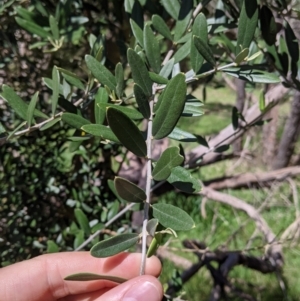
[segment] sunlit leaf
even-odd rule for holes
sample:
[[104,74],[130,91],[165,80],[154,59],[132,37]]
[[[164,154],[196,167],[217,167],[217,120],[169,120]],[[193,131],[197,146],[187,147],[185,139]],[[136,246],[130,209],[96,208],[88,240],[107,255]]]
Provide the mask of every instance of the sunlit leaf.
[[174,58],[173,58],[169,60],[162,68],[159,74],[161,76],[167,79],[171,73],[173,69],[174,63]]
[[189,230],[195,227],[194,221],[193,220],[186,212],[179,208],[169,204],[159,203],[151,206],[153,210],[153,216],[159,220],[159,223],[168,228],[174,229],[175,231],[180,230],[182,231]]
[[214,66],[215,64],[214,54],[213,53],[207,42],[205,41],[201,38],[197,36],[193,36],[194,42],[195,47],[207,62]]
[[[199,180],[195,179],[188,170],[180,166],[176,166],[178,167],[173,168],[170,176],[167,180],[168,182],[178,189],[187,193],[193,193],[198,192],[201,190],[201,186]],[[173,229],[177,230],[174,228],[173,228]]]
[[126,234],[121,234],[100,242],[93,246],[90,252],[92,256],[100,258],[104,258],[107,257],[112,256],[126,250],[136,244],[139,239],[139,234],[128,233]]
[[133,19],[130,19],[130,23],[133,34],[136,39],[137,43],[139,43],[141,47],[144,47],[144,44],[143,31],[139,26]]
[[104,86],[105,84],[110,90],[115,91],[116,87],[116,80],[112,73],[103,65],[90,55],[86,55],[85,58],[86,63],[88,68],[96,79]]
[[193,0],[185,0],[184,3],[181,3],[181,7],[180,8],[178,17],[176,23],[174,31],[174,40],[176,41],[180,39],[185,32],[191,20],[192,16]]
[[18,25],[19,25],[31,33],[43,38],[47,38],[51,36],[51,34],[35,23],[28,21],[18,17],[15,18],[15,19]]
[[170,176],[172,168],[181,165],[184,159],[180,154],[179,152],[179,148],[175,146],[174,147],[170,147],[165,150],[160,157],[155,166],[152,172],[152,176],[154,180],[159,181],[161,181],[166,179]]
[[120,62],[116,65],[115,69],[116,85],[116,91],[117,95],[119,98],[120,99],[122,98],[124,87],[124,72],[122,64]]
[[145,65],[145,64],[141,58],[134,50],[130,49],[128,49],[127,54],[128,61],[132,71],[132,75],[134,82],[140,86],[144,92],[149,98],[152,94],[152,82],[149,76],[148,71]]
[[161,3],[165,9],[174,20],[177,20],[179,16],[180,6],[180,5],[178,0],[160,0]]
[[158,233],[153,236],[155,237],[153,237],[149,247],[147,251],[147,258],[151,257],[152,256],[156,253],[157,250],[162,241],[162,234],[160,233]]
[[90,121],[84,118],[83,117],[76,114],[66,112],[62,114],[62,121],[63,121],[72,127],[76,128],[77,129],[81,129],[82,126],[91,123]]
[[126,201],[136,203],[141,203],[145,202],[146,198],[146,195],[143,189],[142,189],[133,183],[123,178],[119,177],[115,177],[114,183],[115,185],[116,190],[120,197]]
[[151,114],[150,109],[148,98],[145,94],[143,90],[138,84],[134,84],[134,95],[140,111],[144,117],[145,118],[149,118]]
[[182,116],[191,117],[195,117],[202,116],[204,114],[203,110],[198,107],[203,105],[198,100],[197,103],[186,103],[184,107],[183,113],[181,114]]
[[180,73],[169,81],[162,96],[161,102],[155,116],[153,123],[153,136],[157,139],[161,139],[167,136],[172,132],[175,127],[180,116],[184,108],[187,86],[186,88],[185,78],[184,74]]
[[150,27],[150,25],[146,24],[143,31],[144,45],[146,56],[150,65],[154,72],[159,73],[160,69],[161,62],[160,49],[158,41],[155,36]]
[[154,219],[150,219],[147,223],[146,229],[150,236],[151,235],[153,237],[154,237],[156,229],[158,225],[158,219],[152,218]]
[[109,140],[118,143],[120,143],[119,139],[118,139],[112,131],[111,129],[106,126],[99,124],[87,124],[83,126],[82,125],[81,129],[86,132],[94,136],[96,136],[100,137],[105,140]]
[[197,142],[198,140],[197,136],[194,135],[190,133],[180,129],[176,127],[175,127],[172,132],[168,135],[168,138],[179,141],[184,142]]
[[248,48],[244,48],[236,57],[235,59],[235,63],[238,65],[244,61],[247,57],[249,53],[249,49]]
[[146,143],[143,136],[137,127],[130,118],[129,118],[122,112],[114,108],[107,108],[107,119],[110,127],[116,136],[123,145],[129,150],[139,157],[145,157],[147,154],[147,148]]
[[74,211],[75,217],[80,227],[84,232],[87,236],[89,236],[91,232],[88,219],[84,212],[81,209],[77,208]]
[[129,280],[127,279],[115,276],[105,275],[89,273],[76,273],[78,274],[73,274],[68,276],[64,278],[64,280],[73,281],[88,281],[101,280],[105,280],[114,282],[119,283],[123,283]]
[[173,57],[174,61],[174,65],[175,64],[181,61],[186,57],[189,55],[191,44],[191,39],[188,39],[186,43],[181,46],[176,52]]
[[55,253],[59,252],[59,248],[57,244],[52,240],[47,240],[47,253]]
[[38,92],[36,92],[31,99],[31,100],[28,106],[27,113],[27,121],[28,127],[30,127],[33,120],[33,116],[35,108],[37,103],[38,97]]
[[107,104],[108,100],[109,100],[109,96],[105,88],[101,87],[97,90],[97,92],[95,96],[95,103],[94,107],[95,117],[95,122],[98,124],[103,124],[104,121],[106,116],[106,109],[101,108],[100,105],[101,104]]
[[152,24],[156,31],[160,33],[161,35],[170,40],[172,40],[172,36],[169,28],[165,22],[160,16],[155,14],[155,15],[152,16]]
[[168,83],[168,79],[160,75],[153,72],[149,72],[149,75],[152,81],[159,84],[166,84]]

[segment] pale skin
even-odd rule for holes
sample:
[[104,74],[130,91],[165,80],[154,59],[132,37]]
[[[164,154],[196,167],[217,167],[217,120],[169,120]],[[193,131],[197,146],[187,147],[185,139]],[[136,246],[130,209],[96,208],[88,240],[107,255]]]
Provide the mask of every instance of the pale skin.
[[[107,258],[94,258],[87,252],[67,252],[44,255],[0,269],[0,301],[112,301],[161,301],[163,296],[163,291],[160,283],[157,279],[161,270],[161,265],[159,260],[153,256],[147,259],[145,274],[144,276],[139,276],[139,272],[141,259],[141,254],[133,253],[123,253]],[[110,275],[125,278],[130,280],[120,284],[105,280],[90,281],[86,282],[76,281],[65,281],[64,278],[68,275],[81,272],[85,272]]]

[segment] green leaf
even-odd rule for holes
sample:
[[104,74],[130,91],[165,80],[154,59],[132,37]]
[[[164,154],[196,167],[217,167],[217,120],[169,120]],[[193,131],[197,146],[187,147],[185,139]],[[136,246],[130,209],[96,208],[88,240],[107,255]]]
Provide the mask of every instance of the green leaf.
[[73,274],[68,276],[64,278],[64,280],[71,281],[85,281],[104,280],[111,281],[113,282],[120,283],[120,284],[125,282],[129,280],[124,278],[114,276],[97,274],[89,273],[76,273],[78,274]]
[[74,210],[75,217],[80,227],[84,232],[87,236],[89,236],[91,232],[90,225],[89,227],[89,222],[87,217],[83,211],[80,209],[78,208]]
[[94,108],[95,116],[95,122],[98,124],[103,124],[104,121],[106,116],[106,109],[102,110],[104,109],[100,107],[100,104],[107,104],[109,99],[109,96],[105,88],[101,87],[97,90],[97,92],[95,96],[95,104]]
[[79,230],[76,235],[73,243],[73,248],[75,249],[81,245],[84,241],[84,232],[83,230]]
[[69,71],[62,68],[57,67],[57,71],[58,69],[62,74],[66,81],[75,87],[76,87],[82,90],[85,90],[85,87],[80,78],[75,74]]
[[[208,39],[207,24],[206,18],[203,13],[200,13],[196,18],[193,25],[192,30],[192,40],[194,35],[197,36],[201,37],[206,43],[208,43]],[[191,64],[193,69],[196,74],[198,73],[202,65],[204,60],[203,56],[199,53],[193,41],[191,43],[190,57],[191,59]]]
[[174,58],[173,58],[169,60],[162,68],[159,74],[161,76],[167,79],[168,79],[168,78],[171,73],[173,69],[174,63]]
[[232,109],[232,122],[233,128],[235,131],[238,127],[239,125],[239,114],[238,109],[234,106]]
[[[27,120],[27,116],[28,104],[23,101],[16,93],[13,89],[6,85],[2,85],[2,93],[0,93],[1,97],[6,100],[15,112],[15,113],[19,115],[22,119]],[[35,109],[34,112],[34,116],[45,118],[47,119],[49,117],[37,109]]]
[[179,141],[184,142],[197,142],[198,140],[196,136],[188,132],[182,130],[176,127],[175,127],[173,131],[168,135],[168,138]]
[[18,25],[19,25],[29,32],[37,35],[43,38],[47,38],[46,39],[51,36],[49,32],[45,30],[41,27],[35,23],[22,19],[18,17],[15,18],[15,19]]
[[149,72],[149,75],[152,81],[159,84],[166,84],[168,83],[168,79],[160,75],[153,72]]
[[177,41],[180,39],[185,32],[191,20],[192,16],[193,0],[185,0],[184,3],[181,3],[181,7],[180,8],[178,18],[175,27],[174,32],[175,32],[174,36],[174,40]]
[[139,234],[128,233],[126,234],[121,234],[100,242],[93,246],[90,252],[92,256],[100,258],[104,258],[107,257],[112,256],[126,250],[136,244],[139,239]]
[[137,42],[138,43],[139,43],[141,47],[144,47],[144,44],[143,31],[136,22],[132,19],[130,19],[130,23],[133,34]]
[[194,103],[186,103],[184,107],[183,113],[180,115],[187,117],[196,117],[204,115],[203,110],[199,109],[199,106],[202,106],[202,103],[201,103],[198,101]]
[[115,177],[114,183],[115,185],[116,190],[120,197],[126,201],[136,203],[141,203],[145,202],[147,197],[144,191],[139,187],[133,183],[123,178],[119,177]]
[[175,64],[181,61],[187,56],[189,55],[191,44],[191,39],[188,39],[186,43],[181,46],[176,52],[173,57],[174,61],[174,65]]
[[140,111],[144,117],[148,119],[149,118],[151,114],[150,109],[148,98],[145,94],[143,90],[138,84],[134,84],[134,95],[136,99],[136,101],[140,110]]
[[14,136],[16,132],[18,132],[25,124],[26,126],[27,121],[24,121],[21,123],[17,126],[16,126],[12,132],[10,132],[6,139],[6,141],[7,141]]
[[55,253],[59,252],[59,248],[57,244],[52,240],[48,240],[47,243],[47,253]]
[[292,62],[298,62],[299,58],[299,46],[297,38],[295,35],[295,34],[289,23],[286,21],[284,28],[285,30],[285,35],[287,47],[292,60]]
[[184,231],[189,230],[195,227],[194,221],[193,220],[186,212],[179,208],[169,204],[165,204],[161,203],[159,204],[155,204],[151,206],[153,210],[153,216],[158,219],[160,224],[167,228],[171,228],[171,229]]
[[222,145],[214,149],[214,152],[219,153],[225,152],[225,151],[229,150],[230,146],[230,145],[225,144],[223,145]]
[[43,126],[38,130],[43,131],[50,128],[60,121],[62,119],[60,118],[56,118],[52,120],[43,125]]
[[265,109],[265,98],[264,91],[262,90],[260,91],[259,100],[259,108],[262,113]]
[[119,105],[115,105],[110,103],[109,104],[99,103],[98,105],[100,109],[106,111],[109,107],[113,108],[122,112],[128,117],[133,120],[139,120],[143,119],[143,115],[135,109],[126,107],[124,106]]
[[245,65],[243,65],[239,67],[234,67],[223,69],[221,70],[224,72],[239,79],[244,80],[251,82],[258,83],[276,83],[280,82],[280,79],[276,74],[267,72],[260,70],[254,68],[256,67]]
[[178,167],[173,168],[170,176],[167,180],[168,182],[178,189],[187,193],[195,193],[200,191],[201,189],[200,183],[198,179],[193,178],[190,172],[184,168],[180,166],[176,166]]
[[205,146],[205,147],[209,148],[208,142],[207,142],[205,138],[199,135],[197,135],[197,142],[201,145]]
[[117,143],[121,143],[120,142],[111,129],[106,126],[99,124],[87,124],[81,127],[81,129],[85,132],[90,134],[94,136],[100,137],[105,140],[109,140]]
[[124,87],[124,72],[122,64],[120,62],[116,65],[115,70],[115,75],[117,84],[116,85],[116,92],[119,99],[121,99],[123,95]]
[[36,92],[31,99],[31,100],[28,106],[27,113],[27,122],[29,129],[33,120],[33,116],[35,108],[37,103],[38,97],[38,92]]
[[86,63],[88,68],[96,79],[104,86],[105,84],[110,90],[115,91],[116,87],[116,80],[112,73],[103,65],[90,55],[86,55],[85,58]]
[[249,53],[249,49],[247,48],[245,48],[236,56],[235,63],[238,65],[244,61],[247,57]]
[[159,233],[157,234],[153,237],[149,247],[147,251],[147,258],[148,258],[154,255],[158,248],[161,243],[162,239],[162,235],[163,234]]
[[275,19],[271,10],[265,5],[263,5],[260,10],[260,19],[261,29],[262,35],[267,44],[271,46],[275,44],[276,40],[277,29],[277,25],[275,21]]
[[174,20],[177,20],[179,15],[180,7],[179,1],[177,0],[160,0],[161,3],[165,9]]
[[152,16],[152,24],[156,31],[158,32],[163,36],[168,39],[172,41],[172,36],[169,28],[165,22],[160,16],[155,14],[155,15]]
[[57,22],[55,18],[51,14],[49,17],[49,23],[50,27],[53,37],[55,40],[59,40],[59,30]]
[[141,57],[133,50],[129,48],[127,52],[128,61],[132,71],[132,75],[134,82],[140,86],[144,92],[147,97],[150,97],[152,94],[152,82],[149,76],[148,70],[147,69]]
[[155,36],[151,29],[149,24],[146,24],[144,28],[143,35],[144,33],[144,45],[146,56],[150,65],[154,72],[159,73],[160,69],[161,61],[160,49],[158,41]]
[[170,147],[165,150],[160,157],[155,166],[152,172],[152,176],[154,180],[159,181],[165,180],[166,179],[170,176],[172,168],[181,165],[184,160],[183,156],[180,155],[179,148],[175,146],[174,147]]
[[53,87],[53,91],[51,100],[52,108],[52,114],[54,117],[57,106],[59,94],[60,80],[59,72],[56,67],[55,65],[52,70],[52,75]]
[[76,114],[66,112],[62,114],[62,121],[63,121],[72,127],[76,128],[77,129],[81,129],[82,126],[91,123],[90,121],[84,118],[83,117]]
[[169,81],[166,87],[162,96],[161,102],[155,116],[153,123],[153,136],[157,139],[161,139],[167,136],[172,132],[175,127],[180,116],[184,108],[187,86],[186,88],[185,78],[184,74],[180,73],[173,78]]
[[146,229],[150,236],[151,235],[153,237],[154,237],[156,229],[158,225],[158,219],[152,218],[154,219],[150,219],[147,223]]
[[107,119],[110,127],[116,136],[119,140],[128,150],[132,152],[139,157],[146,157],[147,153],[147,148],[146,143],[143,136],[140,131],[134,123],[122,112],[114,108],[107,108]]
[[240,51],[246,48],[249,48],[251,42],[252,42],[255,32],[257,26],[258,18],[258,11],[257,0],[244,0],[238,24],[238,34],[236,48],[236,54],[240,53]]
[[194,42],[196,48],[203,57],[207,62],[214,66],[215,64],[214,54],[213,53],[207,42],[205,41],[201,38],[197,36],[193,36]]

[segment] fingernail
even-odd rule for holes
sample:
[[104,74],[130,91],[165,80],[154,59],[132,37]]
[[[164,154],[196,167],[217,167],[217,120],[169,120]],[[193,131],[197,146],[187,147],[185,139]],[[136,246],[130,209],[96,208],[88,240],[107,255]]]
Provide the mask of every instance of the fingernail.
[[139,283],[135,283],[125,294],[121,301],[138,301],[147,300],[156,301],[160,301],[160,295],[156,287],[151,282],[145,281],[147,282]]

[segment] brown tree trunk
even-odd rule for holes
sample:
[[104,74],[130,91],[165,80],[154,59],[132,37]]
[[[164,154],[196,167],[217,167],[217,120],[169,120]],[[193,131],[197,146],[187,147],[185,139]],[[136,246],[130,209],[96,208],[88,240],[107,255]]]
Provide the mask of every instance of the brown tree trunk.
[[300,91],[295,91],[295,93],[291,105],[291,111],[290,115],[285,124],[284,131],[282,135],[277,154],[276,158],[273,164],[273,169],[279,169],[288,166],[289,163],[294,151],[296,141],[299,135],[300,129],[299,122],[300,124]]

